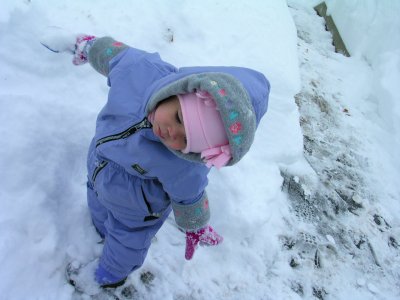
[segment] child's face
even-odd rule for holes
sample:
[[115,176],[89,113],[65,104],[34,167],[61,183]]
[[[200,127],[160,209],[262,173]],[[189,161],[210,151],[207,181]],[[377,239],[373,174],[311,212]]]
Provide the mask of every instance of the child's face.
[[181,108],[178,98],[175,96],[161,102],[156,108],[154,114],[153,127],[153,131],[155,135],[159,137],[164,144],[168,147],[175,150],[182,150],[186,148],[186,136]]

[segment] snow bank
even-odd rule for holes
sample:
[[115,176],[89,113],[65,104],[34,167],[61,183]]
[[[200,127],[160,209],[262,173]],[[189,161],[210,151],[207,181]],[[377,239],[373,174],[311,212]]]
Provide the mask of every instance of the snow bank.
[[[383,172],[389,179],[380,188],[390,195],[399,195],[400,190],[395,180],[390,180],[390,178],[400,178],[400,164],[398,150],[400,146],[400,96],[398,88],[400,80],[400,21],[399,17],[400,9],[400,1],[392,1],[367,0],[363,1],[353,0],[348,1],[326,0],[328,9],[327,13],[331,14],[345,43],[348,50],[352,56],[365,59],[370,64],[372,77],[369,85],[355,86],[347,90],[349,95],[362,93],[366,96],[356,101],[357,97],[349,97],[349,102],[356,107],[364,106],[359,100],[367,101],[369,105],[375,106],[375,109],[370,111],[366,117],[374,126],[368,127],[376,141],[370,144],[380,145],[370,148],[372,169],[376,171],[378,178]],[[393,200],[389,202],[387,206],[388,211],[394,203],[396,196],[392,196]],[[366,74],[359,74],[360,78]]]
[[349,52],[353,56],[359,56],[363,57],[368,61],[372,68],[374,73],[374,84],[371,88],[371,96],[370,100],[377,103],[380,119],[376,121],[378,125],[382,124],[393,133],[393,140],[390,147],[394,149],[399,149],[400,145],[400,95],[398,91],[398,85],[400,81],[400,21],[399,17],[400,11],[400,1],[394,1],[364,0],[363,1],[355,0],[344,1],[334,0],[327,0],[327,14],[332,16]]
[[327,14],[332,16],[339,31],[351,55],[362,55],[372,64],[378,64],[380,55],[386,52],[399,51],[400,47],[400,20],[398,16],[400,12],[400,1],[358,0],[349,0],[344,2],[337,0],[327,0]]

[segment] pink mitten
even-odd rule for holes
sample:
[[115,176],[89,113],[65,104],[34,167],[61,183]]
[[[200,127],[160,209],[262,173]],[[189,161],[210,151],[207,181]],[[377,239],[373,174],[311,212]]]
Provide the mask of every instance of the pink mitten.
[[185,257],[187,260],[191,260],[193,256],[198,244],[208,246],[218,245],[223,241],[223,237],[218,234],[214,230],[211,226],[208,225],[198,230],[193,232],[186,232],[186,242]]
[[78,65],[82,65],[88,61],[88,55],[90,48],[95,41],[95,36],[83,34],[77,34],[71,33],[61,28],[52,26],[45,29],[40,38],[40,43],[45,47],[51,51],[57,53],[67,52],[68,53],[73,54],[73,64]]
[[95,36],[87,35],[78,35],[76,39],[74,55],[73,62],[74,65],[80,65],[85,64],[88,60],[87,56],[88,54],[89,46],[91,46],[91,43],[95,40]]

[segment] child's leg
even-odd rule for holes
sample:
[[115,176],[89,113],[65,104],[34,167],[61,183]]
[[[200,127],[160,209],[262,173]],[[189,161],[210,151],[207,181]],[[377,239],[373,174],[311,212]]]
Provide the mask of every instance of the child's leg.
[[109,216],[105,224],[108,235],[106,237],[102,255],[100,261],[100,265],[109,272],[120,278],[124,278],[142,265],[144,261],[151,243],[151,241],[168,216],[171,210],[169,208],[159,219],[148,221],[144,221],[143,219],[135,221],[130,217],[125,219],[118,215],[118,221],[111,213]]
[[[88,188],[88,200],[94,223],[99,231],[105,232],[105,241],[99,267],[96,271],[96,279],[101,285],[110,284],[121,281],[133,271],[142,265],[149,249],[152,239],[160,228],[171,211],[171,205],[167,195],[162,189],[162,185],[155,180],[144,180],[125,172],[123,168],[109,161],[99,172],[95,173],[95,178],[94,191]],[[94,173],[91,163],[93,157],[89,154],[89,174]]]
[[103,205],[98,201],[96,193],[90,185],[88,181],[87,188],[87,199],[88,205],[91,215],[93,224],[101,237],[104,238],[107,232],[104,224],[107,219],[107,215],[108,215],[107,211]]

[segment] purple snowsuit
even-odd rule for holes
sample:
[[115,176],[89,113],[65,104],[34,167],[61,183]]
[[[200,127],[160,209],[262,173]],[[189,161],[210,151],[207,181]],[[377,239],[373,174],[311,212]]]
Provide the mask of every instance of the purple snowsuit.
[[[87,166],[88,170],[88,203],[94,224],[101,235],[106,238],[100,262],[101,266],[117,277],[123,278],[142,265],[154,236],[173,208],[177,225],[184,230],[194,230],[205,226],[209,219],[209,210],[206,192],[208,168],[202,163],[197,154],[184,155],[168,148],[154,135],[147,117],[148,113],[161,101],[169,96],[202,88],[205,83],[204,78],[210,83],[209,90],[217,85],[227,83],[224,92],[230,88],[231,81],[240,86],[238,93],[249,99],[250,107],[234,109],[227,107],[225,119],[229,121],[246,114],[251,115],[251,122],[243,121],[243,125],[249,123],[249,132],[239,136],[237,131],[245,127],[238,123],[227,124],[227,128],[235,128],[229,135],[230,143],[236,143],[232,163],[237,162],[247,151],[251,144],[255,129],[266,109],[269,91],[269,83],[262,74],[249,69],[230,67],[195,67],[178,69],[162,60],[157,53],[151,54],[125,45],[110,38],[98,38],[89,51],[89,61],[96,70],[108,77],[109,93],[108,100],[97,119],[96,132],[89,149]],[[215,98],[224,96],[219,88],[219,95],[215,94]]]

